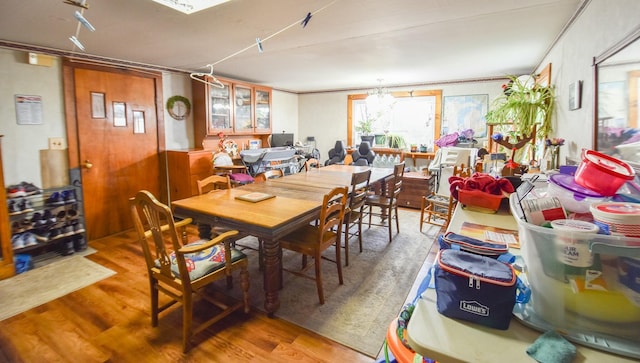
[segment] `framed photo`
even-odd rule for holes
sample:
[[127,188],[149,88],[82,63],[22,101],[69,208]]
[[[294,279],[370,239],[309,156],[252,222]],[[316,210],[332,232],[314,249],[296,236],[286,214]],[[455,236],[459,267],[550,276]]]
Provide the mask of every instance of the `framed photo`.
[[113,126],[116,127],[126,127],[127,124],[126,119],[126,104],[123,102],[113,102]]
[[144,111],[140,111],[134,110],[133,113],[133,120],[134,134],[144,134],[145,132],[145,126]]
[[476,95],[445,96],[443,99],[443,122],[442,129],[447,129],[449,133],[470,129],[474,130],[474,137],[479,138],[486,137],[487,133],[487,129],[485,115],[487,115],[489,98],[488,94],[480,94]]
[[581,99],[582,81],[577,81],[571,84],[570,83],[569,92],[569,109],[571,110],[575,110],[581,108]]
[[91,102],[92,118],[106,118],[105,99],[105,94],[97,92],[91,92]]

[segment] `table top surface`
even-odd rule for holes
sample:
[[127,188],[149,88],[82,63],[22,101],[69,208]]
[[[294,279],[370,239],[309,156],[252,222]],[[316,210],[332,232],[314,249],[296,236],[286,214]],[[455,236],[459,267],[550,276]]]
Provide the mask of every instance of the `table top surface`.
[[[320,209],[324,195],[334,188],[342,186],[350,186],[352,173],[369,169],[370,167],[338,165],[331,165],[306,172],[289,175],[281,178],[267,180],[266,182],[249,184],[226,190],[218,190],[202,195],[190,197],[172,202],[173,208],[217,217],[245,224],[268,228],[275,228],[291,221],[301,215],[308,214]],[[275,197],[257,202],[252,202],[236,199],[236,197],[255,192],[275,195]],[[393,169],[373,168],[371,180],[381,180],[393,174]]]
[[[526,349],[543,333],[523,325],[517,319],[513,318],[508,330],[497,330],[460,320],[452,319],[444,316],[437,311],[435,289],[428,289],[417,302],[407,329],[409,345],[418,353],[426,357],[444,362],[523,362],[534,361],[527,355]],[[459,232],[464,222],[468,222],[506,229],[517,230],[517,223],[508,211],[503,209],[499,210],[497,214],[491,214],[468,211],[463,209],[459,203],[447,231]],[[575,343],[578,353],[575,362],[634,362],[634,360],[584,346]],[[513,254],[519,254],[516,249]]]

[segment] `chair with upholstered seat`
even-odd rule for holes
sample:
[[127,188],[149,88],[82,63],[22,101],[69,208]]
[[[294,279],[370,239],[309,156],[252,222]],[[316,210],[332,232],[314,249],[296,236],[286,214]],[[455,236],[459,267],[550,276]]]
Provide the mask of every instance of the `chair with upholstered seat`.
[[329,159],[325,162],[325,166],[333,164],[342,164],[347,153],[343,143],[341,140],[337,140],[335,144],[333,149],[330,149],[328,153],[329,157]]
[[[147,266],[147,274],[149,279],[151,302],[151,318],[152,326],[157,326],[159,314],[178,303],[182,305],[183,343],[183,352],[190,350],[192,337],[236,310],[241,309],[247,314],[250,308],[248,291],[249,287],[248,265],[247,258],[243,253],[231,247],[231,241],[238,231],[228,231],[210,240],[199,240],[188,243],[189,239],[185,231],[179,234],[179,228],[185,226],[190,220],[175,222],[170,207],[159,202],[149,191],[139,191],[130,201],[131,213]],[[239,271],[244,300],[229,303],[228,298],[223,301],[207,293],[205,287],[218,280],[226,279],[228,288],[232,287],[232,273]],[[194,327],[193,314],[194,295],[214,304],[221,312]],[[160,305],[159,292],[168,296],[171,300]]]
[[[320,304],[324,304],[325,300],[323,291],[321,269],[321,261],[325,259],[336,263],[339,281],[342,286],[343,282],[341,256],[341,242],[340,242],[348,194],[348,187],[337,187],[325,195],[320,213],[320,218],[317,226],[309,224],[302,227],[284,236],[280,241],[282,249],[289,250],[303,254],[302,270],[294,270],[283,268],[284,271],[290,272],[299,276],[315,280]],[[315,274],[315,278],[304,273],[309,266],[307,263],[307,256],[314,257]],[[335,245],[335,262],[322,255],[322,252]]]
[[359,146],[357,150],[353,151],[352,155],[353,161],[351,164],[354,165],[366,166],[372,164],[376,154],[371,147],[370,143],[367,141],[362,141]]
[[[345,212],[344,223],[345,266],[349,266],[349,240],[351,236],[358,236],[360,253],[363,251],[362,238],[362,221],[366,206],[365,202],[368,192],[371,169],[365,171],[352,173],[351,190],[348,205]],[[357,231],[351,232],[351,229],[357,226]]]
[[263,182],[269,179],[284,177],[284,172],[280,169],[272,169],[266,171],[259,174],[254,177],[254,182],[259,183]]
[[[369,218],[368,225],[384,226],[388,227],[389,239],[390,243],[392,240],[392,228],[393,220],[395,220],[397,233],[399,233],[399,229],[398,210],[397,199],[402,189],[405,162],[394,165],[394,170],[393,175],[390,179],[386,181],[381,194],[369,194],[364,202],[369,208],[368,212]],[[376,216],[380,218],[380,223],[372,223],[372,216]]]

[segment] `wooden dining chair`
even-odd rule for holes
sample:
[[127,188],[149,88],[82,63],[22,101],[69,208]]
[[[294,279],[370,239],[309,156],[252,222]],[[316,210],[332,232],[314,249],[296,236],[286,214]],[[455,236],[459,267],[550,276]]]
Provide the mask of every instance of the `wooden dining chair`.
[[[348,194],[348,187],[338,187],[327,193],[323,198],[323,202],[318,225],[306,225],[284,236],[279,242],[282,248],[303,254],[301,270],[294,270],[283,268],[283,270],[305,278],[315,280],[320,304],[325,302],[322,283],[321,264],[322,259],[328,260],[336,263],[337,267],[339,282],[342,286],[343,280],[341,258],[341,244],[340,240],[341,236]],[[315,278],[304,273],[310,265],[307,264],[307,256],[314,257],[315,274]],[[322,255],[322,252],[335,245],[335,261],[329,259]]]
[[[392,242],[392,228],[393,220],[395,220],[397,233],[399,233],[398,209],[397,200],[398,196],[402,189],[405,161],[394,165],[394,169],[393,176],[386,182],[380,194],[368,194],[365,203],[369,208],[367,212],[369,219],[368,225],[388,227],[389,237],[389,242]],[[372,216],[376,216],[380,218],[380,223],[372,223]]]
[[[190,220],[175,222],[170,207],[159,202],[150,192],[142,190],[129,200],[133,220],[146,262],[150,288],[151,306],[151,320],[153,328],[157,326],[159,314],[178,303],[182,304],[183,344],[183,352],[190,350],[192,337],[236,310],[243,308],[245,313],[249,313],[249,281],[247,256],[231,246],[231,241],[239,232],[234,230],[228,231],[210,240],[196,240],[190,243],[186,231],[179,232],[179,228],[184,227]],[[224,302],[207,293],[205,287],[218,280],[226,279],[228,288],[232,287],[232,272],[240,272],[243,300],[231,303]],[[194,295],[211,303],[223,311],[194,327],[193,314]],[[168,296],[171,300],[159,306],[159,292]]]
[[254,182],[259,183],[266,181],[268,179],[279,178],[284,176],[284,173],[282,169],[270,169],[255,176],[254,178]]
[[[350,193],[348,205],[345,211],[344,224],[344,237],[345,259],[345,265],[349,266],[349,239],[353,236],[358,236],[360,253],[363,251],[362,238],[362,220],[365,213],[365,208],[369,208],[365,203],[368,192],[371,171],[370,169],[365,171],[353,173],[352,175]],[[351,232],[351,229],[357,226],[357,231]]]
[[312,168],[320,168],[320,163],[318,159],[310,158],[312,159],[307,159],[305,162],[304,167],[307,172]]
[[196,181],[198,192],[201,195],[205,193],[213,190],[224,189],[231,189],[232,186],[229,175],[212,175],[200,180]]
[[[423,196],[421,202],[420,228],[420,232],[422,232],[424,223],[426,223],[447,228],[454,210],[457,204],[457,200],[450,194],[448,196],[435,193],[437,192],[433,192],[428,195]],[[475,170],[462,164],[453,166],[453,176],[468,177],[474,174]]]

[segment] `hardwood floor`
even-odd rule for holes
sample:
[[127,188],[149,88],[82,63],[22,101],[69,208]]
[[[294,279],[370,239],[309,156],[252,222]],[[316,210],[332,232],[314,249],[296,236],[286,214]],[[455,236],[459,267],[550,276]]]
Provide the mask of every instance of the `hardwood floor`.
[[[183,355],[181,347],[181,310],[177,309],[161,317],[157,328],[150,327],[148,280],[141,249],[135,241],[134,232],[130,231],[88,243],[99,252],[86,257],[117,272],[114,276],[8,319],[0,322],[0,362],[370,362],[374,359],[278,318],[270,318],[254,308],[248,316],[239,310],[197,336],[190,352]],[[55,287],[55,276],[51,276],[51,284]]]

